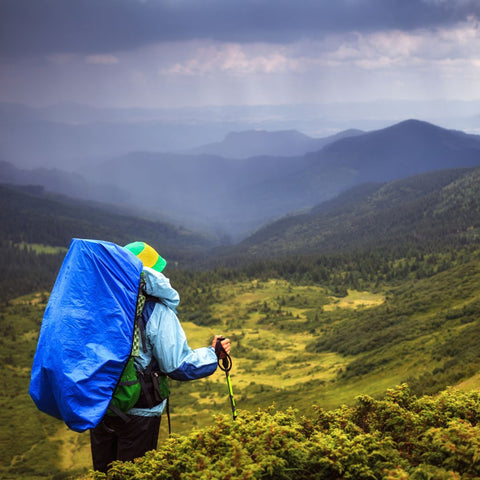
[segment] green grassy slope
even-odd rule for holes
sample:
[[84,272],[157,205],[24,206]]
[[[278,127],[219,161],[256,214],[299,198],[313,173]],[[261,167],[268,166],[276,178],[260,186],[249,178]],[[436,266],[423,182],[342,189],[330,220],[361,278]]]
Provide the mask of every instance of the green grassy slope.
[[[477,371],[480,364],[480,252],[476,252],[449,269],[420,280],[407,279],[394,285],[385,283],[374,292],[349,290],[347,297],[337,297],[321,285],[292,283],[281,279],[262,280],[216,281],[207,288],[197,289],[197,296],[191,295],[191,285],[173,280],[173,285],[186,293],[179,311],[190,345],[194,348],[208,344],[212,335],[221,332],[232,338],[232,382],[239,414],[275,403],[281,410],[293,406],[307,416],[313,415],[315,405],[330,409],[345,404],[354,404],[356,395],[363,394],[379,397],[389,388],[407,380],[416,394],[437,392],[447,386],[470,380],[468,390],[478,385]],[[81,471],[90,464],[87,436],[69,432],[62,423],[36,411],[28,395],[29,372],[46,296],[39,296],[16,299],[1,310],[2,339],[0,343],[0,357],[6,365],[0,407],[0,442],[3,447],[0,465],[5,475],[27,475],[54,474],[63,471]],[[172,420],[174,433],[187,434],[194,427],[202,428],[213,423],[212,415],[221,411],[228,418],[230,413],[225,377],[219,370],[210,378],[194,382],[172,382]],[[211,315],[206,325],[198,317],[188,322],[189,312],[204,301],[208,297]],[[161,436],[165,439],[166,429],[163,425]],[[39,454],[43,462],[36,461]]]

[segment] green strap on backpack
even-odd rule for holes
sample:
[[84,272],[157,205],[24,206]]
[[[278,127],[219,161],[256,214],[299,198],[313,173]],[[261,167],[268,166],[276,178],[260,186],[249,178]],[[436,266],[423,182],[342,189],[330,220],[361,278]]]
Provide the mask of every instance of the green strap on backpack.
[[128,421],[128,417],[124,413],[134,407],[142,396],[142,404],[137,405],[141,408],[150,408],[168,398],[170,392],[167,377],[159,372],[153,370],[154,361],[147,367],[146,371],[140,374],[136,371],[135,364],[135,357],[140,356],[140,338],[142,338],[143,345],[145,345],[145,332],[140,325],[143,325],[140,319],[147,299],[143,292],[144,283],[142,277],[139,293],[137,300],[133,340],[131,354],[117,385],[112,397],[107,414],[111,416],[116,415],[121,417]]
[[134,322],[134,331],[132,348],[130,357],[126,365],[113,394],[109,408],[106,415],[118,415],[131,409],[137,402],[141,393],[141,386],[136,369],[134,364],[136,356],[140,355],[140,333],[139,322],[145,303],[146,299],[142,292],[144,287],[143,274],[140,284],[139,293],[137,299],[136,310]]

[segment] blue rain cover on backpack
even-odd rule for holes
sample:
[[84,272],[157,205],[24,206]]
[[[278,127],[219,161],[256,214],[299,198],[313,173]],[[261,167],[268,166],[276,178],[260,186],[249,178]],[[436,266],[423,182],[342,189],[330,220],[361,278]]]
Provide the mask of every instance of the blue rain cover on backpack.
[[29,392],[37,407],[42,411],[64,421],[73,430],[79,432],[95,427],[105,415],[114,390],[131,352],[133,337],[136,304],[143,265],[137,257],[122,247],[109,242],[73,239],[58,275],[45,311],[33,364]]

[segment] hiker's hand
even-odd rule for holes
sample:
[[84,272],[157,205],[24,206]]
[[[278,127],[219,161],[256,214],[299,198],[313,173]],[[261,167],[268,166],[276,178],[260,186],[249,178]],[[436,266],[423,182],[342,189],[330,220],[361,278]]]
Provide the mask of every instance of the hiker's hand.
[[[230,342],[230,339],[224,339],[220,341],[224,351],[220,351],[219,358],[225,358],[225,352],[228,356],[230,353],[231,346]],[[212,346],[215,350],[216,347],[217,339],[222,338],[224,337],[220,335],[216,335],[213,340],[212,345]]]

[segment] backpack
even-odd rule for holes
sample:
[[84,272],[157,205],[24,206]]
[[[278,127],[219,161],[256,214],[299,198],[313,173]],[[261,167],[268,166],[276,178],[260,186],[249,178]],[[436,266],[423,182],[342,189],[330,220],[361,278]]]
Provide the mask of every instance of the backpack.
[[139,318],[137,314],[137,303],[141,289],[142,262],[132,253],[114,243],[94,240],[73,239],[58,274],[45,311],[32,367],[29,393],[38,409],[65,422],[73,431],[81,432],[99,425],[111,405],[114,394],[117,400],[121,397],[119,391],[121,376],[133,375],[134,359],[131,354],[135,336],[135,325]]

